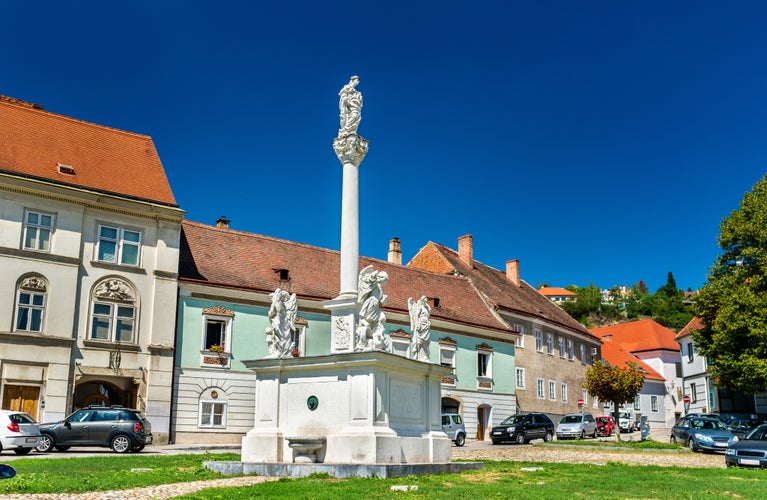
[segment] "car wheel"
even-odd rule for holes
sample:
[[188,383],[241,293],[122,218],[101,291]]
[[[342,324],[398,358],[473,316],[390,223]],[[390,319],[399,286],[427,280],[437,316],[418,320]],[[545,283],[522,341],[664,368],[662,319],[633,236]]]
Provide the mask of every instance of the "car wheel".
[[125,453],[131,450],[132,446],[131,441],[129,437],[123,434],[119,434],[112,438],[110,446],[113,451],[117,453]]
[[60,452],[64,452],[70,449],[72,447],[70,446],[55,446],[55,449]]
[[676,437],[673,435],[671,435],[670,438],[670,443],[672,444],[676,444],[677,442]]
[[553,441],[553,434],[550,432],[546,432],[543,439],[544,439],[544,442],[549,442]]
[[585,430],[582,430],[580,434],[580,439],[585,439],[586,435]]
[[48,434],[43,433],[36,448],[38,452],[49,452],[53,449],[54,445],[54,441],[53,437]]
[[145,447],[144,443],[133,447],[131,450],[132,453],[137,453],[142,451]]
[[15,448],[13,451],[18,455],[25,455],[31,452],[32,448]]
[[521,444],[525,444],[525,438],[524,434],[520,432],[520,433],[517,434],[515,438],[515,443],[521,445]]
[[690,438],[688,441],[688,448],[689,448],[691,452],[696,452],[698,449],[695,442],[693,438]]
[[497,445],[501,443],[501,441],[499,440],[492,440],[492,444],[495,445]]
[[592,438],[597,438],[597,429],[595,428],[592,435]]
[[465,435],[461,433],[459,433],[456,437],[455,442],[456,446],[460,447],[464,446],[465,442]]

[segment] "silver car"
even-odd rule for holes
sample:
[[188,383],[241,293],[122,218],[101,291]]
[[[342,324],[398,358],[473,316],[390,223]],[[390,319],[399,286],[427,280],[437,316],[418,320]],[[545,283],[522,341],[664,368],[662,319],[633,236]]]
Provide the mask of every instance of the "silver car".
[[464,424],[462,418],[459,414],[442,414],[441,418],[442,422],[442,429],[447,435],[449,439],[455,442],[456,446],[463,446],[465,442],[466,433]]
[[38,445],[41,437],[39,426],[32,416],[24,412],[9,410],[0,410],[0,451],[7,449],[12,449],[17,455],[25,455]]
[[592,414],[588,413],[576,413],[563,416],[558,425],[557,424],[556,435],[558,439],[572,439],[579,438],[583,439],[587,436],[596,437],[596,421]]

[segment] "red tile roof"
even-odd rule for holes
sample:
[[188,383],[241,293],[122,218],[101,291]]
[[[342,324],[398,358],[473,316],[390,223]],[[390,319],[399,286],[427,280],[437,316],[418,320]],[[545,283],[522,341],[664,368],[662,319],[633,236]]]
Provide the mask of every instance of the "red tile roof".
[[460,258],[457,252],[443,245],[428,242],[408,264],[409,267],[424,269],[443,274],[447,273],[467,277],[480,293],[496,308],[534,318],[539,318],[589,337],[594,337],[586,328],[524,281],[520,279],[520,286],[516,286],[506,277],[506,273],[485,265],[473,258],[473,267],[467,266]]
[[543,287],[537,290],[539,293],[547,297],[558,296],[577,296],[577,294],[571,291],[564,288],[558,287]]
[[627,366],[631,362],[635,363],[645,371],[645,379],[664,381],[665,379],[660,374],[648,365],[638,358],[634,356],[618,343],[611,341],[605,341],[602,346],[601,351],[603,359],[613,366]]
[[688,335],[693,331],[698,331],[703,328],[703,324],[701,319],[695,316],[675,337],[677,340]]
[[[44,111],[39,107],[0,95],[0,172],[32,177],[69,185],[176,206],[174,197],[152,140],[149,136],[135,134],[82,121]],[[58,163],[74,167],[74,176],[58,172]]]
[[[339,289],[340,252],[271,237],[216,227],[186,220],[182,224],[182,237],[180,253],[179,278],[181,282],[198,283],[221,287],[239,289],[262,293],[271,293],[280,285],[278,269],[288,269],[292,292],[305,299],[326,300],[337,297]],[[362,257],[359,263],[360,269],[372,264],[376,270],[388,272],[389,279],[383,290],[389,297],[385,309],[408,314],[407,299],[411,297],[418,299],[421,295],[439,298],[439,306],[432,309],[432,318],[508,333],[511,339],[517,335],[488,306],[466,278],[441,274],[407,267],[374,259]]]
[[636,321],[592,329],[593,333],[603,340],[607,337],[620,344],[631,353],[656,350],[668,350],[679,351],[679,346],[675,340],[675,333],[669,329],[650,319]]

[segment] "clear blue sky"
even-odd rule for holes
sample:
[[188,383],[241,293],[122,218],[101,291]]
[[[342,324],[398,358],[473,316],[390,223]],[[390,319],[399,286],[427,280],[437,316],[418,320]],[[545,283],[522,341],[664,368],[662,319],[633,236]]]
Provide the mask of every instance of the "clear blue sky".
[[700,287],[718,251],[716,240],[720,222],[765,173],[767,157],[767,2],[684,1],[602,2],[543,1],[444,2],[230,1],[38,2],[12,0],[3,4],[1,93],[43,105],[49,111],[152,136],[177,199],[189,219],[212,224],[223,214],[232,220],[231,227],[334,249],[339,249],[341,168],[331,146],[338,127],[337,92],[355,73],[365,100],[359,133],[370,141],[370,150],[360,169],[361,254],[385,259],[390,237],[400,237],[406,262],[429,240],[456,248],[459,235],[474,234],[474,258],[502,270],[507,259],[520,259],[522,278],[531,284],[612,286],[644,280],[653,292],[672,271],[680,288]]

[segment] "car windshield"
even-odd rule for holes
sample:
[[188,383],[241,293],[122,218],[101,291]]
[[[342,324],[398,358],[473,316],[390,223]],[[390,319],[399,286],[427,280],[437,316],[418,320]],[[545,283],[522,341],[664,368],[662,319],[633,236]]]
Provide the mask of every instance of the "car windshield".
[[519,424],[525,421],[526,417],[527,416],[521,415],[517,415],[509,417],[500,423],[503,425],[508,425]]
[[693,419],[691,422],[691,427],[695,429],[720,430],[727,430],[726,426],[722,422],[718,420],[710,419]]
[[32,424],[36,423],[34,419],[28,414],[24,413],[17,413],[13,414],[9,414],[9,419],[13,422],[19,424]]
[[767,440],[767,426],[760,426],[755,428],[750,432],[749,432],[745,438],[747,440]]
[[561,423],[581,423],[582,419],[582,415],[565,415],[560,422]]
[[628,419],[630,419],[630,413],[626,412],[619,414],[619,418]]

